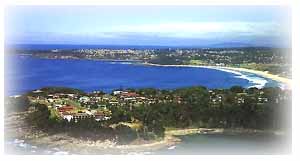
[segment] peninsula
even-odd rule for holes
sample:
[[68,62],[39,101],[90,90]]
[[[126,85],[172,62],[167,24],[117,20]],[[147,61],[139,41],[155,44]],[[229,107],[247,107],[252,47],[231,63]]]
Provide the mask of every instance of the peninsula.
[[[23,140],[35,146],[57,147],[69,152],[84,154],[117,153],[121,150],[125,153],[150,151],[173,145],[180,141],[177,135],[197,134],[215,134],[219,133],[236,134],[247,133],[251,134],[260,133],[285,134],[288,126],[287,118],[288,112],[291,107],[291,90],[276,88],[265,88],[261,89],[253,88],[246,89],[238,86],[227,89],[208,89],[202,86],[197,87],[183,88],[173,90],[145,89],[118,89],[109,94],[99,91],[88,93],[76,89],[61,87],[48,87],[32,91],[21,96],[10,97],[6,99],[6,123],[5,130],[7,139],[16,139]],[[282,116],[284,110],[287,115]]]

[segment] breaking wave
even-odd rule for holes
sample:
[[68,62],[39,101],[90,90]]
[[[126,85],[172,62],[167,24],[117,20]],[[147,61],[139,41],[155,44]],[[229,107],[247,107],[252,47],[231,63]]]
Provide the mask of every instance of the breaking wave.
[[226,69],[216,68],[218,70],[234,74],[236,75],[233,77],[243,79],[250,81],[248,82],[254,85],[247,86],[249,87],[247,88],[255,87],[259,89],[263,88],[268,82],[268,80],[266,78],[260,77],[254,74],[249,74],[245,72],[242,72],[230,70]]

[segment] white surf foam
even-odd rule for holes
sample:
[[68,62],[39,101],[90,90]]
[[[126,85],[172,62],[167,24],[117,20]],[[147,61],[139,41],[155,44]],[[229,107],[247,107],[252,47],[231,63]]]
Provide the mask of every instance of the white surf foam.
[[176,146],[172,146],[168,148],[168,150],[172,150],[176,148]]
[[151,152],[146,152],[148,151],[144,152],[132,152],[124,153],[127,155],[148,155],[153,153]]
[[120,64],[133,64],[130,62],[120,62]]
[[255,76],[251,76],[247,74],[242,73],[238,71],[231,70],[222,68],[213,68],[211,69],[216,69],[222,71],[234,74],[237,75],[234,77],[247,80],[251,83],[255,85],[253,85],[248,87],[248,88],[255,87],[259,89],[263,88],[268,82],[269,81],[265,79],[261,77],[260,77],[253,75]]
[[61,151],[57,152],[54,152],[53,155],[68,155],[69,153],[65,151]]
[[243,74],[239,76],[234,76],[237,78],[245,79],[249,81],[251,83],[256,85],[249,86],[248,88],[255,87],[259,89],[263,88],[268,82],[266,79],[259,77],[246,75],[244,74]]
[[211,69],[214,69],[226,72],[231,73],[238,75],[243,75],[241,72],[227,69],[215,67],[211,67]]
[[13,143],[15,144],[24,143],[24,140],[14,139]]

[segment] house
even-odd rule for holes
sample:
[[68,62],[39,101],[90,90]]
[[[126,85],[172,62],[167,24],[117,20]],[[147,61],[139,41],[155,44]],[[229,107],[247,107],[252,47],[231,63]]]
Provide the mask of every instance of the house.
[[96,122],[97,121],[99,121],[108,120],[112,118],[109,116],[104,116],[106,115],[102,112],[98,111],[98,112],[94,114]]
[[93,115],[90,115],[86,113],[75,113],[77,114],[73,114],[73,118],[76,120],[80,119],[84,119],[93,117]]
[[104,119],[105,116],[103,112],[97,112],[93,115],[95,115],[95,119],[96,121],[100,121]]
[[121,93],[121,97],[125,98],[132,97],[137,97],[140,95],[134,92],[130,92],[124,93],[125,92]]
[[268,102],[268,98],[260,97],[258,99],[259,104],[260,103],[264,103]]
[[67,112],[63,112],[62,114],[62,118],[67,120],[69,123],[73,118],[73,114]]
[[105,101],[106,101],[110,100],[114,97],[108,94],[104,94],[106,95],[103,95],[102,100]]
[[136,101],[136,98],[134,97],[128,97],[123,99],[125,100],[123,101]]
[[93,112],[88,110],[86,110],[85,113],[89,115],[93,115]]
[[44,91],[38,90],[35,90],[31,92],[35,93],[42,93]]
[[98,104],[98,108],[107,109],[107,108],[106,104]]
[[64,106],[60,104],[56,104],[52,107],[55,108],[57,111],[57,109],[62,107]]
[[69,112],[74,110],[75,108],[72,106],[65,106],[57,108],[59,112],[63,112],[61,113],[65,112]]
[[117,90],[115,91],[113,91],[113,95],[118,95],[122,93],[124,91]]
[[223,98],[221,94],[217,94],[216,96],[219,102],[223,102],[222,101]]
[[67,95],[69,99],[73,99],[77,96],[74,94],[67,94]]
[[50,95],[47,95],[47,99],[53,99],[53,95],[52,94],[48,94]]
[[90,101],[90,98],[86,96],[82,96],[84,97],[80,97],[79,100],[81,102],[82,102],[86,103]]
[[53,103],[54,101],[54,99],[50,98],[49,98],[46,100],[50,103]]
[[238,104],[243,104],[245,102],[244,98],[238,98],[237,101]]
[[114,100],[110,101],[109,100],[109,104],[114,105],[118,105],[120,103],[117,101],[112,101]]

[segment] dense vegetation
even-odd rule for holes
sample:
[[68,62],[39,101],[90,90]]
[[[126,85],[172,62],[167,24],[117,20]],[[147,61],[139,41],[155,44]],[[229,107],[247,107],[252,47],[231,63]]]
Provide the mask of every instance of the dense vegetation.
[[[81,136],[85,133],[103,135],[119,136],[118,139],[121,143],[127,143],[137,138],[150,139],[164,136],[165,127],[187,128],[185,127],[234,128],[271,129],[278,129],[289,128],[291,124],[290,120],[291,112],[291,91],[278,88],[265,88],[261,89],[253,88],[246,89],[238,86],[234,86],[229,89],[216,89],[210,90],[203,87],[192,87],[173,90],[162,90],[149,88],[145,89],[129,89],[148,98],[156,98],[156,103],[150,104],[143,104],[129,108],[112,105],[107,107],[112,111],[112,119],[98,122],[93,119],[86,119],[76,122],[73,120],[70,122],[57,117],[51,117],[51,111],[46,105],[38,103],[30,104],[35,110],[30,115],[28,120],[32,124],[42,129],[52,132],[58,132],[60,131],[69,132],[73,135]],[[24,105],[28,106],[25,95],[11,102],[11,104],[17,107]],[[122,123],[142,123],[141,127],[134,129]],[[58,88],[69,93],[70,89]],[[77,90],[70,90],[76,92]]]
[[[283,124],[283,120],[287,119],[285,114],[289,114],[291,107],[291,94],[278,88],[265,88],[260,90],[255,88],[245,89],[238,87],[233,87],[230,89],[217,89],[212,91],[214,95],[210,94],[206,88],[202,87],[194,87],[190,88],[185,88],[174,90],[168,94],[164,94],[160,91],[158,91],[160,97],[177,97],[182,98],[181,102],[179,103],[175,101],[159,103],[150,105],[141,106],[133,109],[131,115],[150,127],[186,127],[190,126],[201,127],[212,127],[235,128],[276,129],[286,127],[286,124]],[[211,98],[217,95],[222,97],[222,101],[216,102],[212,102]],[[264,98],[268,100],[267,102],[260,102],[258,98]]]
[[36,92],[32,91],[27,93],[26,95],[29,96],[33,96],[37,95],[42,96],[46,96],[50,94],[60,93],[71,94],[78,94],[82,95],[86,94],[82,91],[78,89],[71,88],[65,87],[45,87],[38,90],[43,91],[43,92],[39,93],[41,92]]

